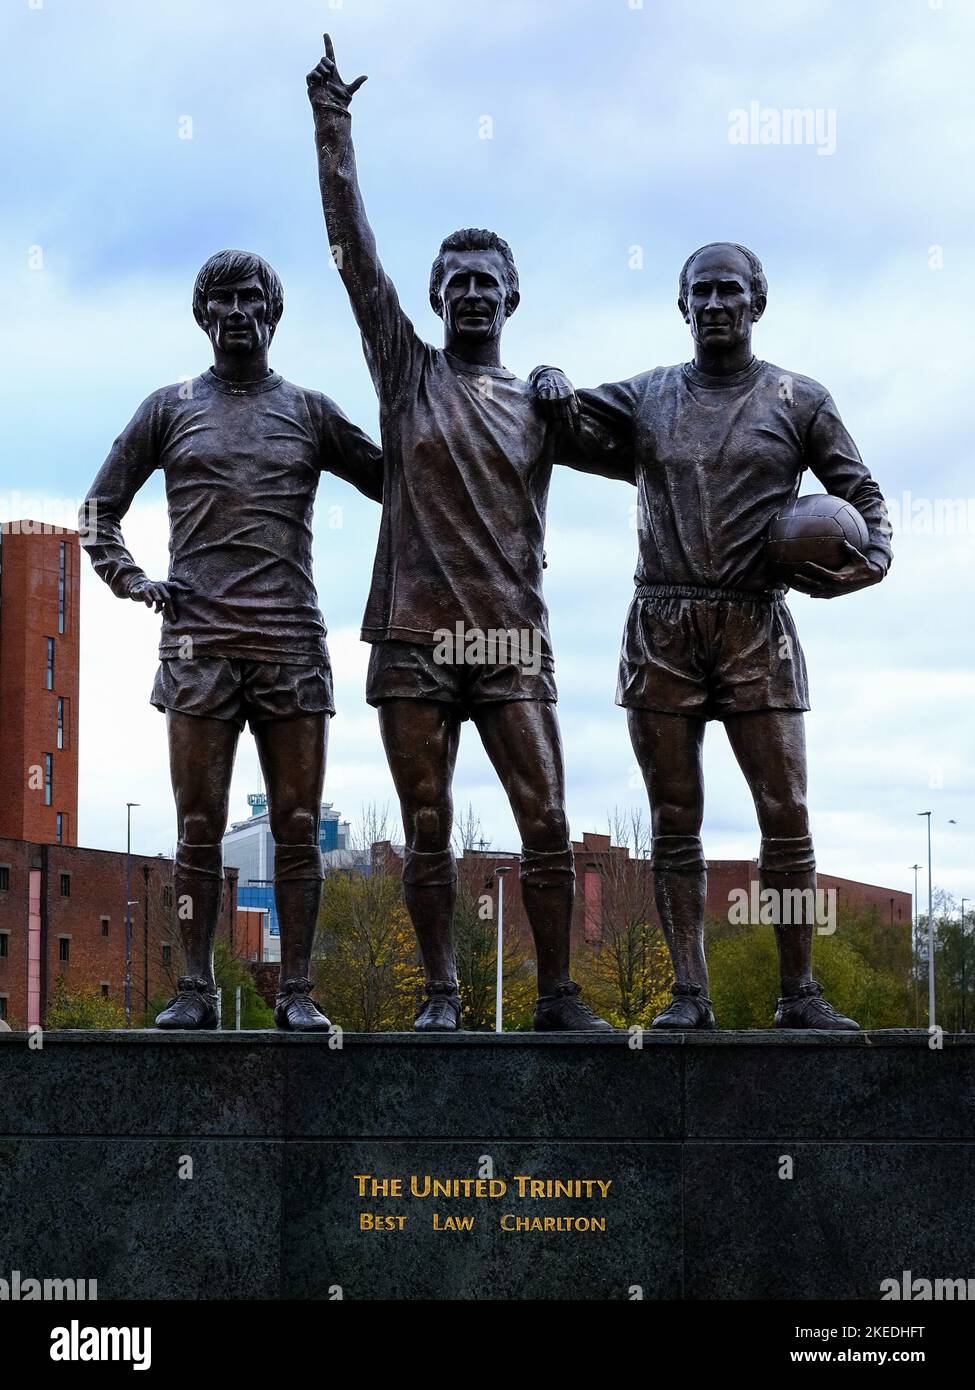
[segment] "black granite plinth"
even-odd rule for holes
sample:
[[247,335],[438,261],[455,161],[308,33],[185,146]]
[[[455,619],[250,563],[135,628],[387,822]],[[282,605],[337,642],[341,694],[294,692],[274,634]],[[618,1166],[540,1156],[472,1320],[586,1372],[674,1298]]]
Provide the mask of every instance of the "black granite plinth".
[[633,1299],[879,1298],[884,1278],[968,1278],[975,1263],[975,1035],[945,1036],[942,1049],[931,1049],[926,1034],[894,1031],[850,1035],[717,1032],[710,1035],[344,1035],[340,1040],[264,1033],[176,1034],[133,1032],[47,1033],[39,1050],[21,1034],[0,1034],[0,1277],[97,1279],[99,1298]]

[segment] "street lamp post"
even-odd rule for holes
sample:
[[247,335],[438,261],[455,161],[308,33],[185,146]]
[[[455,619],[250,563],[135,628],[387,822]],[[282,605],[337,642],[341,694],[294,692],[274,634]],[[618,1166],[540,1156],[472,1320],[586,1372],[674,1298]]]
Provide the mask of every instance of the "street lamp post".
[[496,976],[496,994],[495,1031],[500,1034],[503,1030],[503,890],[504,876],[511,871],[509,866],[499,866],[494,870],[498,881],[497,957]]
[[[914,924],[913,939],[913,951],[917,951],[919,947],[919,915],[918,892],[918,872],[921,866],[917,862],[912,867],[914,874],[913,909]],[[918,1026],[918,1011],[917,972],[916,967],[914,971],[915,985],[915,1025]]]
[[917,814],[927,818],[928,883],[928,940],[929,1030],[935,1026],[935,979],[933,909],[932,865],[931,848],[931,820],[932,812],[928,810]]
[[125,967],[124,990],[124,1007],[126,1026],[131,1026],[132,968],[131,865],[131,810],[140,804],[127,802],[126,881],[125,932]]

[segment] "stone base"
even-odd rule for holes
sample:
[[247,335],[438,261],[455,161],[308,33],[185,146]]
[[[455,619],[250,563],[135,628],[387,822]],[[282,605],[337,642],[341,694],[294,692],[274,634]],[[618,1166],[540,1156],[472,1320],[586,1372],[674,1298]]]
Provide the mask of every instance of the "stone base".
[[[628,1036],[345,1034],[342,1040],[271,1033],[172,1034],[132,1031],[48,1033],[35,1051],[22,1033],[0,1036],[0,1277],[97,1279],[99,1299],[351,1298],[388,1299],[878,1299],[884,1278],[966,1278],[975,1271],[975,1035],[946,1036],[938,1051],[918,1032],[643,1035],[641,1048]],[[452,1179],[450,1195],[433,1195],[432,1182]]]

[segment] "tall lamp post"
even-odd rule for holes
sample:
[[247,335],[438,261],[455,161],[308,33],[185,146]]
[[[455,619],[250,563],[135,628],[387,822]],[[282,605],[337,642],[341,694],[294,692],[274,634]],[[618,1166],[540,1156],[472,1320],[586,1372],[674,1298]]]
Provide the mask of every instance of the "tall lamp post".
[[[917,952],[919,944],[919,915],[918,892],[918,872],[921,866],[917,863],[911,866],[914,872],[913,911],[914,922],[913,943],[913,950]],[[918,1007],[917,974],[916,968],[914,972],[915,984],[915,1025],[918,1025]]]
[[127,1027],[131,1026],[132,964],[131,869],[131,810],[140,804],[127,802],[126,879],[125,940],[124,1012]]
[[929,1029],[935,1027],[935,971],[934,948],[932,869],[931,846],[931,820],[932,812],[928,810],[917,814],[927,818],[928,893],[928,939]]
[[510,872],[510,866],[499,866],[494,870],[498,881],[497,957],[496,976],[496,994],[495,1031],[500,1034],[503,1030],[503,892],[504,876]]

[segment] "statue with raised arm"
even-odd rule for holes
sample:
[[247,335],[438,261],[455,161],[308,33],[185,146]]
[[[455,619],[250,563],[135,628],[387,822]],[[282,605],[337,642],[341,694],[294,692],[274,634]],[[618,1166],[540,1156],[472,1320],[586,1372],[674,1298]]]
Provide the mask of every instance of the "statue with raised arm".
[[[312,510],[322,471],[335,473],[378,502],[382,495],[381,451],[325,395],[291,384],[268,366],[269,348],[284,306],[281,282],[267,262],[252,253],[225,251],[212,256],[199,271],[193,293],[193,313],[212,345],[214,366],[190,382],[164,387],[148,397],[115,442],[82,507],[80,530],[95,570],[117,596],[144,603],[162,615],[159,665],[150,699],[166,716],[178,831],[173,883],[186,963],[174,998],[155,1021],[164,1029],[208,1029],[217,1026],[213,947],[223,888],[222,846],[236,746],[245,722],[254,733],[267,790],[270,827],[275,841],[274,890],[283,946],[275,1022],[283,1030],[324,1031],[331,1025],[310,997],[309,968],[322,882],[319,822],[332,694],[331,670],[312,572]],[[126,548],[120,525],[139,489],[158,468],[164,474],[169,516],[169,573],[166,581],[150,582]]]
[[774,1023],[779,1028],[851,1030],[859,1026],[829,1005],[811,972],[816,876],[806,797],[807,778],[803,712],[809,708],[806,669],[781,577],[770,563],[765,537],[774,518],[794,502],[806,467],[835,495],[858,509],[866,528],[863,551],[847,544],[839,568],[803,563],[787,582],[814,597],[832,598],[882,581],[891,560],[890,530],[883,498],[823,385],[754,357],[751,332],[766,308],[767,280],[755,253],[737,244],[713,243],[694,251],[680,272],[678,306],[694,338],[694,361],[644,372],[629,380],[576,393],[557,368],[537,367],[530,377],[538,400],[563,420],[559,457],[574,467],[628,481],[638,488],[638,556],[636,588],[623,635],[617,702],[626,709],[633,748],[645,779],[652,817],[655,900],[674,968],[673,1000],[651,1025],[665,1030],[714,1028],[704,947],[706,867],[700,836],[704,806],[702,747],[707,721],[721,720],[753,797],[761,833],[760,882],[777,938],[781,985]]
[[501,364],[503,324],[519,303],[518,276],[509,246],[493,232],[468,228],[446,237],[432,266],[429,301],[444,323],[444,348],[420,340],[379,260],[358,185],[348,106],[365,78],[343,82],[327,34],[324,57],[308,76],[324,212],[334,259],[350,298],[380,405],[385,481],[378,551],[361,636],[372,645],[366,699],[379,710],[380,730],[400,803],[406,840],[403,890],[423,958],[427,986],[414,1025],[420,1031],[454,1031],[462,1021],[453,934],[457,870],[451,850],[452,781],[461,724],[470,718],[504,787],[522,840],[520,879],[538,960],[537,1030],[608,1029],[585,1004],[569,972],[574,866],[565,808],[564,772],[547,613],[542,588],[546,502],[551,472],[547,422],[524,384]]

